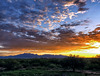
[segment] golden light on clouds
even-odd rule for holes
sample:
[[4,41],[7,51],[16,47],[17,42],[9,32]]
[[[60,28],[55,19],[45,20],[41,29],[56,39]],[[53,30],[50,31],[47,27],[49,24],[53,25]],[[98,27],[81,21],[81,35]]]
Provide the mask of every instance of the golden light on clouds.
[[93,47],[98,47],[99,49],[100,45],[100,42],[94,41],[90,41],[90,43],[87,43],[85,44]]

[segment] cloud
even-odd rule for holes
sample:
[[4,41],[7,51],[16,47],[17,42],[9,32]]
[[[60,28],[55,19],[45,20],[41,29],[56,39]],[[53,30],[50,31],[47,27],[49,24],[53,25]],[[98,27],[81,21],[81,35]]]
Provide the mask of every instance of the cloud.
[[92,0],[90,1],[95,2],[97,0]]
[[[52,53],[56,52],[57,53],[62,52],[62,50],[68,50],[69,52],[69,49],[72,50],[79,48],[81,48],[81,46],[85,46],[84,42],[85,43],[88,42],[90,40],[97,40],[97,37],[99,41],[99,28],[97,28],[93,31],[88,34],[84,34],[83,32],[79,32],[77,36],[76,33],[73,27],[79,26],[86,25],[91,21],[87,20],[82,20],[78,21],[70,22],[67,23],[66,19],[73,19],[73,18],[78,16],[78,14],[82,14],[86,12],[89,8],[84,7],[86,4],[86,0],[0,0],[0,40],[0,49],[4,51],[4,50],[11,51],[21,50],[20,54],[23,50],[39,50],[34,52],[35,53],[42,53],[43,49],[45,53]],[[78,9],[73,10],[71,7],[71,6],[73,6]],[[13,51],[12,55],[14,53]],[[27,51],[23,51],[25,52]],[[74,48],[71,48],[72,47]],[[56,51],[53,51],[54,50]],[[10,53],[11,55],[11,52]]]
[[85,11],[89,9],[90,8],[79,8],[78,11]]
[[86,25],[91,22],[89,21],[91,20],[85,19],[87,20],[84,20],[72,22],[69,24],[65,24],[61,25],[61,27],[65,27],[68,28],[76,26]]
[[[6,24],[10,24],[13,23],[13,25],[15,25],[17,28],[19,25],[20,27],[32,28],[33,27],[33,28],[38,28],[42,30],[44,30],[45,29],[45,26],[42,26],[43,25],[45,24],[47,27],[46,28],[48,28],[48,30],[46,29],[46,31],[52,30],[54,28],[52,27],[52,29],[51,29],[51,27],[48,27],[48,26],[51,26],[54,25],[56,23],[57,25],[59,25],[59,23],[65,21],[66,18],[69,18],[72,19],[73,17],[76,17],[76,15],[75,12],[72,11],[72,12],[70,10],[72,10],[72,9],[66,8],[66,6],[64,6],[65,4],[67,5],[71,3],[74,5],[78,6],[80,9],[79,10],[81,9],[82,11],[84,10],[84,11],[89,10],[85,8],[82,7],[85,6],[86,1],[84,0],[84,1],[81,1],[81,0],[43,0],[41,1],[41,0],[36,0],[35,2],[34,0],[26,1],[25,0],[23,1],[23,0],[3,0],[3,1],[0,1],[0,11],[2,12],[0,13],[0,22],[1,22],[1,24],[7,23]],[[42,26],[41,28],[40,26]],[[82,9],[83,8],[83,10]],[[64,11],[62,12],[62,11]],[[68,6],[69,7],[69,6]],[[69,11],[68,11],[69,10]],[[70,11],[70,12],[69,12]],[[77,13],[78,14],[78,13]]]
[[[6,25],[8,24],[4,24],[0,25],[0,42],[4,44],[2,45],[7,49],[15,49],[13,48],[20,49],[24,48],[28,49],[31,48],[29,49],[39,50],[43,49],[44,50],[50,50],[55,49],[55,50],[59,48],[55,48],[59,46],[60,47],[64,48],[66,44],[67,45],[72,45],[72,44],[73,42],[73,37],[76,36],[74,31],[72,29],[68,28],[63,28],[62,26],[66,27],[69,26],[69,27],[74,26],[78,26],[82,23],[81,22],[85,22],[85,20],[80,22],[63,25],[61,25],[61,27],[51,30],[51,32],[40,31],[36,29],[27,29],[23,27],[15,27],[14,25],[10,24]],[[73,45],[77,45],[75,44],[73,44]],[[56,46],[57,44],[58,46]]]
[[[52,53],[56,52],[57,53],[61,53],[65,51],[67,52],[71,50],[81,49],[94,48],[96,47],[92,47],[91,45],[91,47],[86,44],[87,43],[88,43],[92,40],[100,42],[98,41],[100,41],[99,37],[100,35],[99,31],[96,31],[100,29],[98,28],[97,27],[94,31],[90,32],[88,33],[90,34],[85,34],[81,32],[80,31],[78,35],[76,35],[75,31],[69,28],[64,28],[60,27],[60,28],[55,29],[50,32],[42,32],[44,31],[40,32],[41,31],[28,30],[24,29],[26,30],[23,32],[27,31],[27,35],[33,35],[34,33],[35,38],[27,37],[23,36],[19,37],[18,36],[13,34],[13,33],[5,31],[0,31],[0,41],[2,44],[3,47],[5,47],[1,49],[3,50],[16,51],[20,50],[20,53],[24,52],[28,52],[25,50],[34,50],[30,52],[32,52],[40,54],[45,53]],[[38,51],[33,51],[36,50]],[[72,47],[74,48],[71,48]]]

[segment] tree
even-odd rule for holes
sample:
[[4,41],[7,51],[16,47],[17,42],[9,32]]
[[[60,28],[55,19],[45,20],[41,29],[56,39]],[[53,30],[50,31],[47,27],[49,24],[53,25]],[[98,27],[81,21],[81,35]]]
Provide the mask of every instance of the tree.
[[70,57],[62,60],[64,61],[62,62],[61,62],[63,67],[67,68],[68,69],[72,69],[74,71],[77,69],[84,69],[85,63],[85,61],[81,58]]
[[20,69],[22,66],[21,65],[17,60],[13,59],[7,59],[5,62],[5,66],[7,70],[13,70]]

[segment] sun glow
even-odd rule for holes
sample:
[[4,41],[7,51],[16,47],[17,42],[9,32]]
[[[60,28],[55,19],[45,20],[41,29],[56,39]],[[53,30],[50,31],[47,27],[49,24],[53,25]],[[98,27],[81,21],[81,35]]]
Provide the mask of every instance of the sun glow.
[[68,52],[67,55],[71,55],[69,54],[75,55],[79,55],[81,57],[94,57],[99,54],[100,54],[100,42],[94,41],[93,40],[87,43],[84,44],[87,45],[83,47],[87,49],[79,49],[75,51],[75,50]]
[[100,42],[94,41],[89,42],[91,43],[86,43],[86,45],[90,46],[89,50],[85,51],[88,53],[100,54]]

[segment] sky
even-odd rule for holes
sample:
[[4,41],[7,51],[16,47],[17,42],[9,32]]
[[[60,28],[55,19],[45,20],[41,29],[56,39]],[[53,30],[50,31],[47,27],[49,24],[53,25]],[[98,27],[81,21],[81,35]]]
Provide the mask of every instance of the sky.
[[100,0],[0,0],[0,56],[4,56],[15,55],[25,53],[31,53],[41,55],[46,54],[50,54],[59,55],[59,54],[63,55],[67,55],[67,56],[71,54],[74,55],[78,55],[81,57],[93,57],[100,54],[100,8]]

